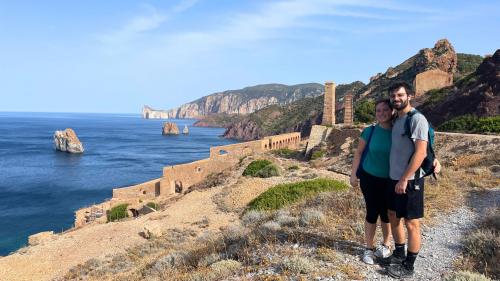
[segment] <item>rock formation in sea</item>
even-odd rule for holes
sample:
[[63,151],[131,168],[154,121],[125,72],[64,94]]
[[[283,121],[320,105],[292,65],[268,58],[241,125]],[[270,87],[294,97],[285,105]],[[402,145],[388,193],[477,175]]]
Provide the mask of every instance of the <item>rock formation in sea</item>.
[[59,151],[62,151],[72,153],[83,153],[84,149],[82,144],[78,138],[75,132],[70,128],[65,129],[67,130],[61,131],[56,131],[54,134],[54,139],[55,149]]
[[179,133],[179,129],[175,123],[171,122],[166,122],[163,124],[162,133],[164,135],[178,135]]
[[182,132],[184,134],[189,134],[189,130],[186,124]]

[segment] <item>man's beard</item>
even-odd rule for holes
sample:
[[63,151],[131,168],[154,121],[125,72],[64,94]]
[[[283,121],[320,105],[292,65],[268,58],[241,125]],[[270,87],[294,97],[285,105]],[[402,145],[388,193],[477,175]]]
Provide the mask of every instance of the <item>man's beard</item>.
[[400,105],[396,105],[394,101],[392,103],[393,108],[397,110],[399,110],[403,109],[407,107],[409,103],[409,100],[407,99],[403,101],[402,101]]

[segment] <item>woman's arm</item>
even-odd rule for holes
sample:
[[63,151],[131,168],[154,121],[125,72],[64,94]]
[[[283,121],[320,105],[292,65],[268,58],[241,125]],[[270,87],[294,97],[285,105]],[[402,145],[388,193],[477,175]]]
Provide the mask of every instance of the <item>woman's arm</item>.
[[357,149],[355,153],[352,165],[351,175],[350,178],[350,182],[351,186],[356,187],[358,184],[358,180],[356,174],[356,172],[360,163],[360,159],[366,145],[366,143],[364,139],[360,137],[359,140]]

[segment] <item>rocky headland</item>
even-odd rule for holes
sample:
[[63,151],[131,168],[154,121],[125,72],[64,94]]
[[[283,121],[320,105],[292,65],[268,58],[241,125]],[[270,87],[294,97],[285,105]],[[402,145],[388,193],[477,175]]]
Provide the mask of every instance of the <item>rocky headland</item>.
[[54,145],[56,150],[65,152],[78,154],[84,152],[83,144],[81,143],[73,129],[68,128],[63,131],[55,131],[54,136]]

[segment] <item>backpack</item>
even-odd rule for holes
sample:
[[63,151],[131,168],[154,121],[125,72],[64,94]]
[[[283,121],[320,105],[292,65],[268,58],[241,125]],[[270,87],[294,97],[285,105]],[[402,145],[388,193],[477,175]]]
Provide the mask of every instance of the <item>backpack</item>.
[[[427,147],[427,155],[423,161],[419,169],[415,173],[415,179],[432,175],[436,180],[437,178],[434,172],[434,167],[433,163],[435,159],[435,153],[433,148],[434,144],[434,129],[429,122],[428,138]],[[407,117],[404,125],[405,131],[405,135],[407,135],[413,143],[411,136],[411,121],[413,116],[418,113],[421,114],[418,110],[414,109],[407,113]],[[422,170],[423,174],[421,177],[420,175]],[[411,161],[411,157],[409,161]]]
[[369,148],[369,144],[371,140],[373,133],[375,129],[375,125],[372,125],[368,128],[370,128],[370,130],[367,142],[362,154],[361,157],[358,167],[356,171],[356,177],[359,178],[360,178],[362,169],[362,165],[367,155]]

